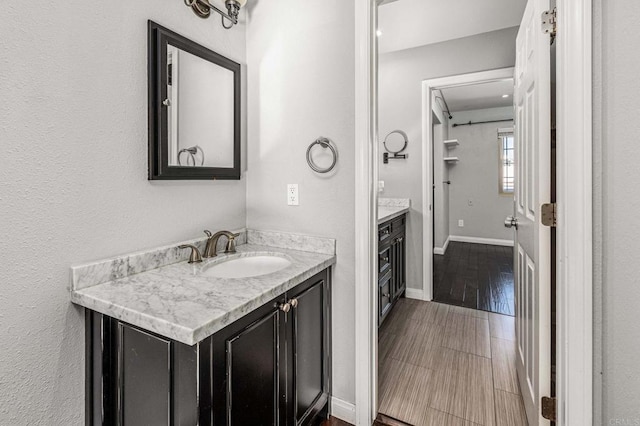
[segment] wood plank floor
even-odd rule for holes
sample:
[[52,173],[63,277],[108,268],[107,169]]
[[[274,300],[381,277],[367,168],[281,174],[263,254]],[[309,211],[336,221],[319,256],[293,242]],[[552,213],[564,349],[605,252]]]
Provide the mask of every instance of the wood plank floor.
[[414,426],[479,425],[527,426],[523,403],[516,375],[515,327],[513,317],[432,302],[425,302],[401,298],[379,331],[379,412]]
[[450,242],[445,255],[434,255],[434,300],[438,302],[514,316],[513,248],[500,246],[455,242]]

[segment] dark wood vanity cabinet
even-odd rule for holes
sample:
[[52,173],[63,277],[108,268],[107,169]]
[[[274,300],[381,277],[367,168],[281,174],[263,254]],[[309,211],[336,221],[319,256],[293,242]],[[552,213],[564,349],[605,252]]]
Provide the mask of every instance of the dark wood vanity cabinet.
[[226,426],[265,425],[293,426],[314,424],[327,417],[330,391],[330,275],[327,269],[236,321],[194,346],[189,346],[154,334],[95,312],[88,311],[87,408],[89,425],[222,425]]
[[378,230],[378,325],[381,325],[386,318],[396,302],[406,291],[406,214],[402,215],[379,225]]

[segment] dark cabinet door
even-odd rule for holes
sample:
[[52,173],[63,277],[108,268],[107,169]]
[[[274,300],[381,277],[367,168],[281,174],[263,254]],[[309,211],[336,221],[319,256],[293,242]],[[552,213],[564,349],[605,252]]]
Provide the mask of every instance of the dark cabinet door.
[[190,426],[198,423],[198,347],[185,345],[98,313],[87,311],[87,327],[90,332],[87,336],[87,400],[91,402],[87,407],[88,425],[150,426],[163,425]]
[[403,233],[394,239],[392,245],[392,258],[393,282],[393,299],[395,300],[406,290],[406,241]]
[[171,341],[156,336],[123,323],[118,323],[118,334],[120,353],[120,373],[118,377],[118,400],[119,424],[128,426],[159,425],[170,425],[171,377],[170,365],[171,355]]
[[322,273],[298,287],[287,293],[288,301],[291,306],[289,315],[290,321],[290,336],[287,340],[291,343],[291,356],[292,362],[289,368],[288,374],[293,392],[293,399],[290,407],[293,411],[289,417],[295,419],[295,425],[307,425],[327,403],[329,394],[329,365],[328,360],[329,348],[328,329],[329,297],[326,276]]
[[213,336],[211,340],[213,415],[213,424],[221,426],[242,426],[251,425],[260,426],[285,425],[286,383],[286,375],[283,369],[286,364],[284,332],[285,322],[285,312],[281,309],[284,299],[267,305],[228,326]]

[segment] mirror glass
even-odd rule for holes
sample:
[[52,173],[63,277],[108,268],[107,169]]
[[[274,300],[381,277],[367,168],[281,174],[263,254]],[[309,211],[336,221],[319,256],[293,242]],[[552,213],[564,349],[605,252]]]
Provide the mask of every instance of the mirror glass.
[[149,180],[199,179],[204,180],[228,179],[239,180],[241,176],[241,65],[203,46],[149,20],[148,46],[149,80]]
[[232,71],[169,44],[167,48],[167,110],[169,149],[168,156],[169,166],[196,167],[234,167],[234,75]]
[[384,142],[385,147],[388,152],[393,153],[400,153],[406,148],[407,140],[406,134],[404,132],[396,130],[388,134]]

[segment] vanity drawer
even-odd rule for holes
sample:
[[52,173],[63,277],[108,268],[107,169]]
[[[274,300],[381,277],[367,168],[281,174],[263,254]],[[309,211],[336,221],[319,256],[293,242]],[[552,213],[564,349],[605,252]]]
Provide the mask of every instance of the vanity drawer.
[[387,246],[387,247],[380,251],[378,257],[378,271],[380,275],[386,272],[391,266],[391,246]]
[[386,241],[391,236],[392,232],[392,224],[390,221],[379,226],[378,233],[378,241],[381,242]]
[[404,232],[406,227],[406,214],[403,215],[395,219],[391,222],[391,235],[394,236]]
[[378,299],[379,301],[378,326],[380,326],[387,316],[391,310],[392,304],[392,274],[390,270],[378,283]]

